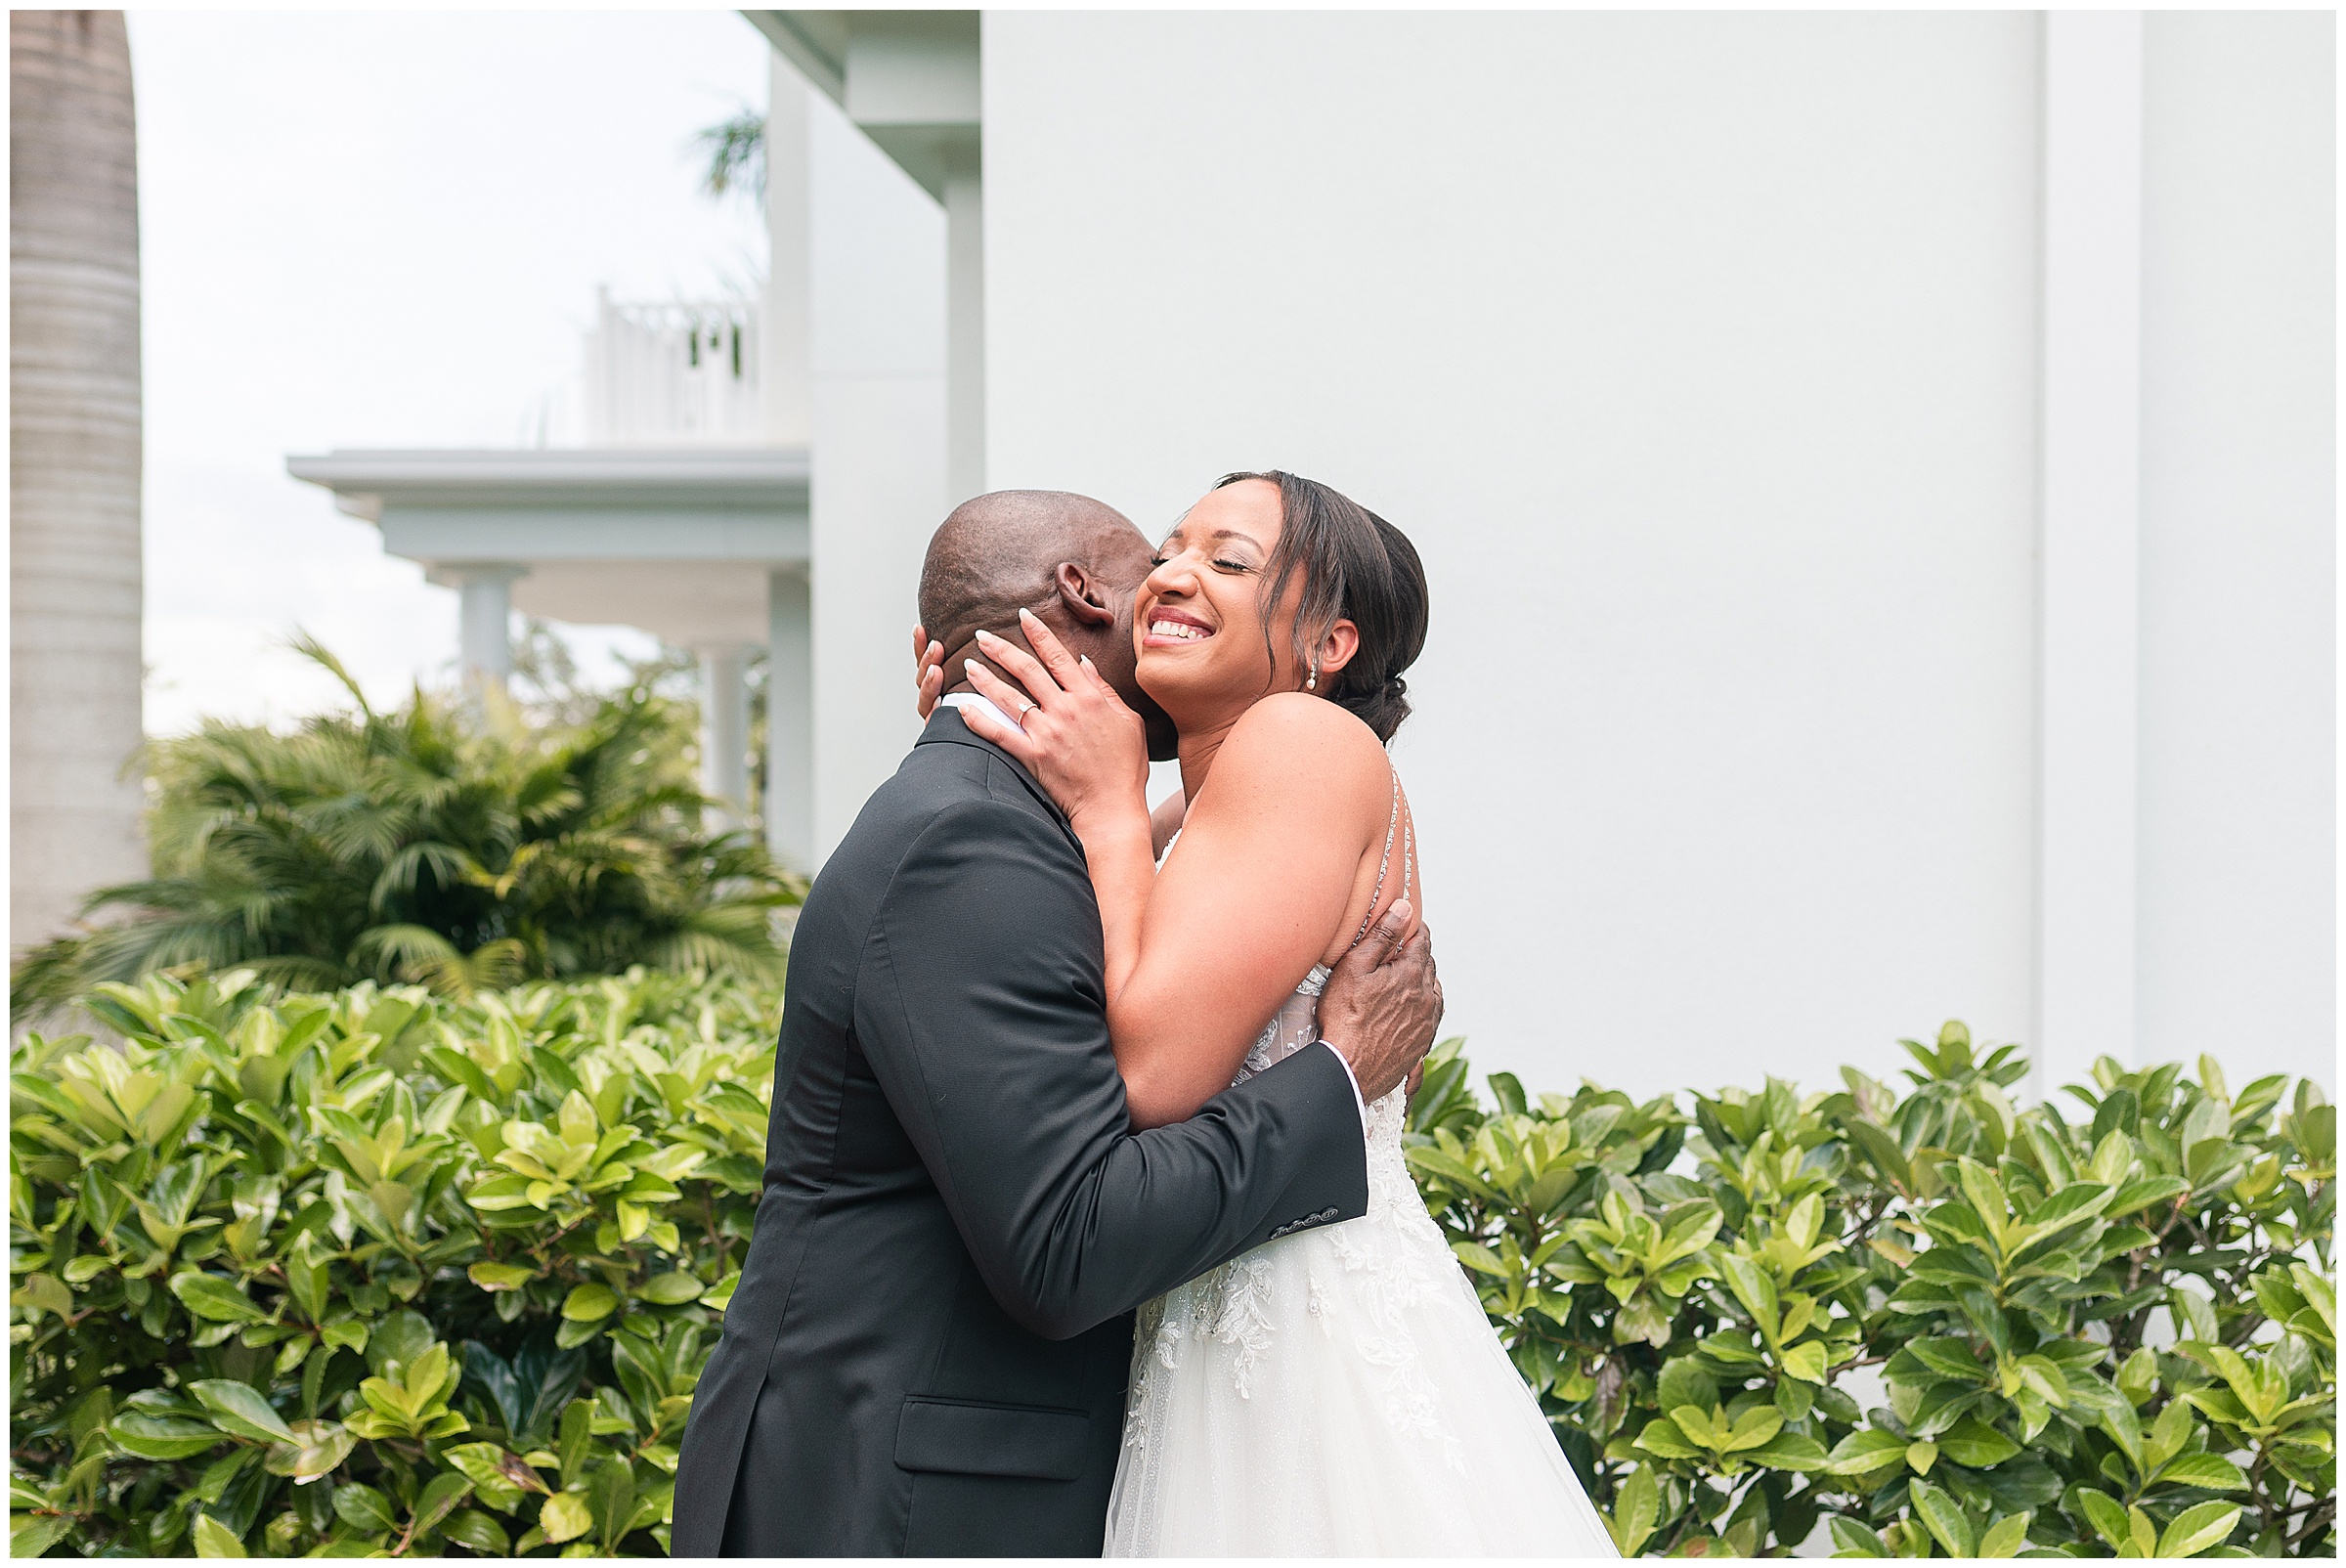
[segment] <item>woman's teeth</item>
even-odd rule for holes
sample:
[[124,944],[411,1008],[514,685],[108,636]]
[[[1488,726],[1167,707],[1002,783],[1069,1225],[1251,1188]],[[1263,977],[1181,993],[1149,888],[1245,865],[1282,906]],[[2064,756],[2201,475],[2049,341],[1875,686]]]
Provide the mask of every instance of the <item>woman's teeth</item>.
[[1168,621],[1155,621],[1150,629],[1152,635],[1188,640],[1201,640],[1211,634],[1207,630],[1188,623]]

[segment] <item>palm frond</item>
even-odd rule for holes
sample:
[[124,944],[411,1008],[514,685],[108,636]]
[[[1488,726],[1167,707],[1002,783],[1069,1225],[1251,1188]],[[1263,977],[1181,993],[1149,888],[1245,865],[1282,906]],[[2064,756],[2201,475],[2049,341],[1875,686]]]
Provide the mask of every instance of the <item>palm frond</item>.
[[351,695],[365,719],[371,723],[375,716],[361,687],[339,659],[306,630],[298,630],[287,643],[291,649],[325,668]]
[[460,990],[510,983],[513,977],[626,972],[649,964],[778,977],[782,952],[770,915],[803,896],[805,886],[746,834],[708,835],[701,825],[710,803],[693,787],[686,759],[694,714],[644,680],[600,701],[583,722],[528,727],[518,712],[483,715],[419,689],[396,711],[369,707],[345,668],[306,633],[294,645],[340,679],[360,711],[319,713],[286,731],[211,720],[147,748],[152,876],[98,890],[84,913],[116,921],[27,953],[12,976],[12,1006],[35,1005],[152,973],[248,968],[279,984],[332,984],[411,979]]
[[426,973],[452,963],[461,963],[463,955],[445,935],[415,924],[374,926],[361,933],[349,950],[349,965],[379,980],[418,980]]
[[704,192],[718,198],[745,184],[755,198],[762,201],[765,188],[764,116],[745,105],[737,114],[696,133],[695,140],[708,161],[702,180]]

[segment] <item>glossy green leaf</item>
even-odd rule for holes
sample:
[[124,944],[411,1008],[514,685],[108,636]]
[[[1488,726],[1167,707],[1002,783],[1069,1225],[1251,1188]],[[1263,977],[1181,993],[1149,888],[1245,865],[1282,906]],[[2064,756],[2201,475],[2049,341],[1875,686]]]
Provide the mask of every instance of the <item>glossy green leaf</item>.
[[1970,1468],[1988,1468],[2020,1453],[2020,1445],[1977,1417],[1966,1417],[1936,1439],[1939,1451],[1946,1459]]
[[229,1282],[207,1274],[188,1272],[173,1276],[169,1282],[172,1293],[197,1318],[215,1322],[259,1322],[268,1316]]
[[2246,1490],[2248,1485],[2245,1473],[2231,1460],[2212,1454],[2182,1454],[2162,1467],[2154,1479],[2160,1484],[2198,1487],[2213,1490],[2230,1491]]
[[1829,1456],[1828,1468],[1835,1475],[1864,1475],[1904,1462],[1909,1440],[1874,1427],[1849,1433],[1835,1445]]
[[1834,1555],[1845,1557],[1889,1557],[1892,1554],[1878,1533],[1844,1515],[1834,1515],[1830,1521],[1830,1535],[1836,1548]]
[[578,1494],[562,1493],[548,1497],[541,1513],[538,1528],[543,1531],[546,1542],[557,1544],[570,1541],[585,1535],[593,1526],[587,1499]]
[[214,1423],[233,1435],[262,1442],[293,1443],[293,1431],[252,1385],[233,1379],[206,1379],[190,1384],[190,1390],[211,1414]]
[[519,1288],[538,1277],[537,1270],[521,1265],[481,1261],[468,1266],[467,1277],[478,1286],[487,1291],[510,1290]]
[[2033,1519],[2032,1512],[2023,1511],[1998,1520],[1980,1535],[1977,1554],[1979,1558],[2010,1558],[2018,1556],[2026,1544],[2026,1533]]
[[2130,1526],[2126,1508],[2117,1500],[2099,1490],[2085,1489],[2076,1494],[2079,1506],[2086,1520],[2107,1545],[2114,1550],[2125,1546],[2130,1539]]
[[2243,1511],[2237,1504],[2208,1502],[2184,1510],[2169,1524],[2159,1538],[2155,1554],[2162,1558],[2183,1558],[2194,1556],[2226,1541]]
[[504,1556],[511,1552],[511,1541],[504,1527],[494,1516],[476,1509],[464,1509],[451,1516],[441,1527],[442,1534],[449,1540],[464,1546],[477,1554],[488,1556]]
[[197,1557],[244,1557],[248,1555],[241,1540],[209,1514],[198,1514],[194,1522],[193,1540]]
[[607,1285],[590,1283],[576,1286],[568,1295],[562,1308],[562,1317],[574,1323],[592,1324],[609,1316],[619,1306],[619,1298]]
[[347,1525],[363,1534],[377,1534],[393,1529],[395,1517],[390,1500],[380,1491],[369,1485],[353,1483],[337,1487],[332,1498],[335,1512]]
[[1917,1513],[1932,1536],[1951,1557],[1974,1557],[1977,1555],[1977,1537],[1971,1522],[1953,1497],[1927,1482],[1915,1481],[1910,1488]]
[[140,1410],[129,1410],[114,1416],[107,1425],[108,1435],[128,1454],[151,1459],[166,1460],[190,1458],[209,1451],[224,1440],[221,1432],[208,1421],[158,1415]]

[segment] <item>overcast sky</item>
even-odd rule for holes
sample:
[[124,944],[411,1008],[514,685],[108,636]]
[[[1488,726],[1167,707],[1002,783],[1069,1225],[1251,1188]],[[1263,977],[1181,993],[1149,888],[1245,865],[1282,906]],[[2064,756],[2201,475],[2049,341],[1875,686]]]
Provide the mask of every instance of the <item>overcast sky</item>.
[[[423,584],[419,567],[384,556],[374,528],[337,513],[328,493],[286,476],[285,456],[351,447],[522,445],[547,393],[573,373],[599,283],[623,299],[703,296],[763,270],[762,224],[745,200],[719,204],[699,194],[692,133],[766,97],[766,46],[737,12],[130,13],[140,152],[146,420],[146,723],[151,734],[183,731],[200,715],[284,720],[333,701],[332,685],[282,646],[296,626],[314,632],[349,663],[373,700],[396,701],[413,678],[446,679],[456,657],[456,594]],[[594,670],[608,670],[607,647],[649,648],[640,634],[608,628],[573,636]]]

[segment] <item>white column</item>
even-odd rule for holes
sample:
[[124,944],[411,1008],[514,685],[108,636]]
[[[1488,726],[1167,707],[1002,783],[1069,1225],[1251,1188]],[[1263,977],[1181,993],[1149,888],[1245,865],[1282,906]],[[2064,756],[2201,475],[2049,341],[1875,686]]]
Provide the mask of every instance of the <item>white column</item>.
[[982,174],[978,147],[974,143],[950,155],[943,201],[947,227],[948,505],[954,505],[985,491],[985,400],[984,254]]
[[701,676],[700,772],[702,793],[719,803],[718,812],[727,826],[739,825],[747,816],[750,711],[746,673],[746,648],[736,644],[698,647]]
[[798,69],[777,53],[770,60],[769,105],[765,130],[766,212],[769,237],[769,268],[762,317],[763,345],[761,378],[767,441],[793,447],[807,443],[811,427],[810,404],[809,102],[807,85]]
[[809,799],[801,829],[786,813],[779,845],[790,858],[793,833],[805,832],[803,869],[813,870],[847,830],[872,791],[891,776],[920,731],[905,676],[919,574],[928,540],[946,511],[946,222],[937,202],[906,179],[868,136],[851,132],[824,101],[813,106],[816,175],[811,191],[815,232],[823,237],[810,269],[814,331],[812,468],[809,485],[811,561],[805,587],[810,606],[812,700]]
[[2135,1058],[2142,241],[2142,22],[2140,12],[2071,12],[2045,15],[2042,284],[2041,527],[2037,990],[2034,1091],[2040,1096],[2085,1076],[2100,1054],[2130,1064]]
[[493,688],[501,695],[511,669],[510,616],[510,583],[526,573],[527,567],[498,563],[469,563],[442,568],[442,575],[454,580],[459,590],[460,664],[465,687],[479,691]]
[[769,576],[768,760],[763,816],[767,846],[777,858],[795,869],[811,870],[814,865],[813,798],[813,684],[810,593],[804,574],[779,569]]

